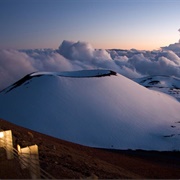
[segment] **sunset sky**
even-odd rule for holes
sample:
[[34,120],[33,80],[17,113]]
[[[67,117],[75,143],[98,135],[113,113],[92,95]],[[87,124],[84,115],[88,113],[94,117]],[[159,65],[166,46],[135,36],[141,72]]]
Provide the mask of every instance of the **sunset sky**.
[[126,49],[137,48],[135,49],[151,50],[177,42],[180,38],[180,34],[178,30],[180,27],[180,0],[0,0],[0,48],[13,48],[17,49],[42,48],[58,48],[63,40],[78,41],[83,41],[91,43],[94,48],[109,49],[113,48]]

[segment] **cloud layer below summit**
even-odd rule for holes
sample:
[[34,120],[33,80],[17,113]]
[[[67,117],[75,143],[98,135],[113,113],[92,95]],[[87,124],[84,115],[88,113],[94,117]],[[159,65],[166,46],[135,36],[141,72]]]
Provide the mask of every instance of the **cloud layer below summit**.
[[164,75],[180,77],[180,43],[170,44],[169,46],[163,47],[159,50],[149,51],[140,51],[135,49],[127,50],[120,50],[114,49],[110,50],[98,49],[94,49],[89,43],[85,42],[81,42],[63,41],[57,50],[49,49],[18,50],[8,49],[0,49],[0,73],[1,77],[0,82],[0,90],[4,89],[9,85],[13,83],[29,73],[37,71],[65,71],[100,68],[113,70],[129,78],[136,78],[144,76],[153,75]]

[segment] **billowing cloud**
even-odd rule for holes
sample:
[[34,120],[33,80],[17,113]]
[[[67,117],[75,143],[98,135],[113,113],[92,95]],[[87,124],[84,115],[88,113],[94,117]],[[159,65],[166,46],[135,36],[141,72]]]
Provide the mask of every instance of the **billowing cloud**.
[[177,53],[180,54],[180,42],[178,43],[170,44],[169,46],[161,47],[162,50],[168,51],[169,50]]
[[1,78],[0,79],[0,90],[1,90],[15,82],[24,76],[30,73],[37,71],[61,71],[66,70],[64,71],[72,70],[72,66],[67,59],[66,59],[58,53],[52,51],[48,53],[47,52],[46,50],[39,50],[23,51],[23,52],[16,50],[6,50],[2,49],[1,51],[0,49],[0,74]]
[[47,49],[21,50],[0,50],[0,91],[4,88],[18,80],[27,74],[36,71],[62,71],[79,70],[86,69],[103,68],[113,70],[129,78],[138,78],[143,76],[154,75],[166,75],[180,77],[180,43],[176,43],[162,48],[161,50],[151,51],[139,51],[135,49],[127,50],[110,50],[94,49],[90,44],[85,42],[81,42],[63,41],[57,50]]
[[176,76],[180,76],[179,71],[179,63],[177,57],[173,54],[171,54],[171,52],[166,53],[162,55],[160,51],[160,55],[158,54],[155,59],[153,59],[145,57],[145,55],[141,53],[133,56],[129,58],[127,65],[128,65],[128,63],[131,68],[136,70],[136,71],[144,76],[149,75],[168,75],[172,76],[172,75]]
[[12,83],[21,78],[28,73],[35,71],[37,71],[37,69],[31,65],[31,58],[26,54],[22,52],[20,52],[16,50],[0,50],[0,89],[1,90]]
[[81,42],[63,41],[58,50],[59,53],[68,59],[73,60],[87,61],[98,60],[111,60],[110,54],[105,50],[97,50],[92,47],[91,44],[85,42]]
[[27,55],[31,58],[31,62],[32,66],[38,70],[39,71],[61,71],[66,70],[64,71],[72,70],[71,63],[64,57],[55,51],[53,50],[48,50],[50,49],[44,50],[44,49],[42,50],[37,50],[29,51],[25,51]]
[[[162,50],[170,50],[175,52],[179,54],[177,55],[180,55],[180,38],[178,43],[170,44],[169,46],[161,47]],[[180,29],[177,30],[180,32]]]

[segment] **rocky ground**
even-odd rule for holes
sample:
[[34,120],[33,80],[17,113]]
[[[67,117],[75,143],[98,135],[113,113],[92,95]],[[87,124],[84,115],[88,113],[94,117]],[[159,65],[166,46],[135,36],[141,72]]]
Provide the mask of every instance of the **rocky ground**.
[[[24,128],[15,125],[4,120],[0,120],[0,129],[7,130],[11,129],[13,134],[14,147],[16,147],[18,143],[21,147],[29,146],[34,144],[38,144],[39,151],[40,167],[46,171],[50,174],[56,179],[71,179],[69,178],[78,179],[83,179],[87,178],[96,179],[115,179],[144,178],[155,179],[159,178],[164,179],[173,179],[171,178],[180,179],[180,152],[168,152],[146,151],[134,151],[130,150],[124,151],[116,151],[101,149],[97,149],[83,146],[64,141],[59,139],[55,138]],[[4,150],[0,147],[0,179],[23,179],[30,178],[28,169],[22,170],[18,163],[17,159],[11,160],[6,160]]]

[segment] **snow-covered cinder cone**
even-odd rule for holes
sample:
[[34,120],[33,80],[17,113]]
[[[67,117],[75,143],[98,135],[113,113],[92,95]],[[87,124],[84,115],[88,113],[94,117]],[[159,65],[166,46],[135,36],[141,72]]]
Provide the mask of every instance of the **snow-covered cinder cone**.
[[0,116],[5,119],[18,125],[22,126],[59,138],[72,142],[88,146],[104,148],[125,149],[165,150],[180,150],[179,122],[180,110],[180,105],[178,101],[172,97],[162,93],[150,90],[119,74],[109,70],[82,70],[84,71],[60,72],[39,72],[28,75],[0,93]]

